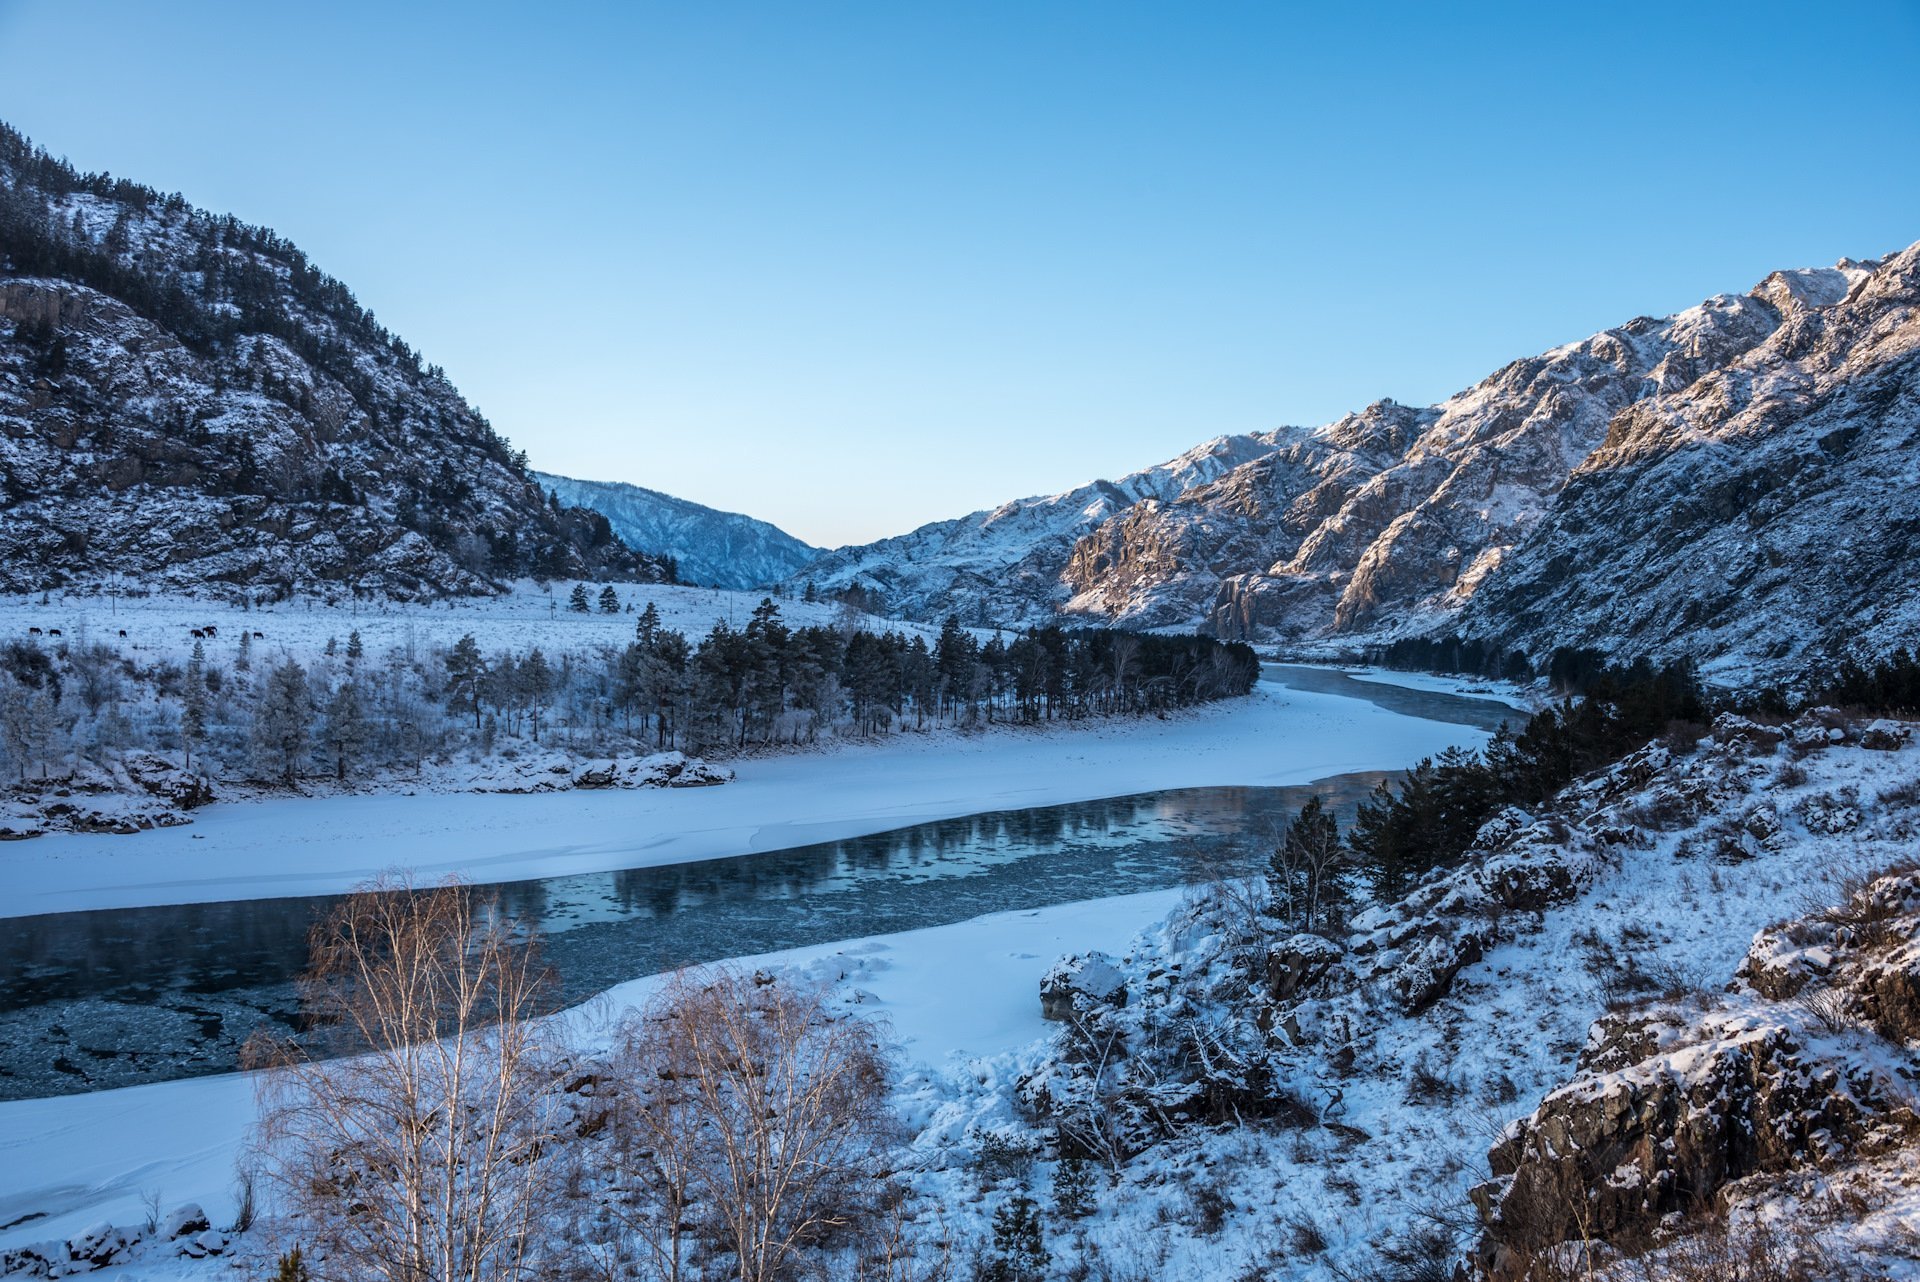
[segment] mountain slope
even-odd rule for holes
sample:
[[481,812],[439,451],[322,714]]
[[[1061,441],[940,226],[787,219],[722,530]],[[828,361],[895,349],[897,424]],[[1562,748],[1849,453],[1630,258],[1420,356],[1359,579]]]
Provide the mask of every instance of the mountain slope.
[[1564,638],[1611,651],[1667,657],[1693,653],[1742,670],[1797,672],[1822,655],[1912,645],[1920,624],[1920,244],[1865,271],[1777,274],[1759,288],[1775,299],[1783,323],[1745,357],[1683,389],[1643,401],[1615,418],[1603,443],[1576,467],[1552,512],[1469,602],[1457,624],[1462,632],[1493,645],[1537,652]]
[[1168,498],[1272,450],[1272,438],[1262,434],[1217,437],[1166,463],[1110,481],[1100,480],[1057,495],[1025,498],[958,518],[929,524],[902,535],[828,553],[788,580],[794,586],[811,579],[822,592],[857,587],[884,603],[886,611],[906,618],[931,619],[958,613],[966,623],[1011,625],[1043,622],[1055,616],[1066,603],[1067,591],[1061,576],[1077,538],[1145,499]]
[[564,505],[587,508],[606,516],[615,534],[629,545],[674,558],[680,582],[740,590],[778,583],[818,558],[822,552],[769,523],[735,513],[725,512],[628,483],[580,480],[535,471],[536,483],[557,494]]
[[116,577],[129,586],[417,597],[492,592],[496,580],[528,574],[658,580],[665,563],[625,547],[597,513],[552,508],[523,461],[445,379],[282,238],[123,180],[78,173],[0,124],[0,591],[28,591]]

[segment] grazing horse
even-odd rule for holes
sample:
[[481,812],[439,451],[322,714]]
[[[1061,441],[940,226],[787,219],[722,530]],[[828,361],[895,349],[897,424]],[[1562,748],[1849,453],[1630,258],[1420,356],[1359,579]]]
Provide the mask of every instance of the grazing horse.
[[31,636],[38,636],[42,635],[42,629],[37,626],[30,626],[27,633]]
[[49,628],[47,634],[49,637],[58,637],[62,635],[61,630],[57,628]]
[[207,634],[203,629],[190,629],[190,638],[195,639],[205,639]]

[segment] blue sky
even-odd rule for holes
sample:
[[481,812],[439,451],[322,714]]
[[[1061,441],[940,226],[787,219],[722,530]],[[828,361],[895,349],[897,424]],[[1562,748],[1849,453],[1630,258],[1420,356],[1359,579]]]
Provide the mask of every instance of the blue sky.
[[944,4],[301,5],[0,0],[0,116],[82,167],[122,173],[287,234],[453,379],[540,468],[638,483],[763,517],[819,544],[853,541],[1161,461],[1214,434],[1324,421],[1378,398],[1432,402],[1517,358],[1625,320],[1751,286],[1770,269],[1889,252],[1920,237],[1920,3],[1619,5]]

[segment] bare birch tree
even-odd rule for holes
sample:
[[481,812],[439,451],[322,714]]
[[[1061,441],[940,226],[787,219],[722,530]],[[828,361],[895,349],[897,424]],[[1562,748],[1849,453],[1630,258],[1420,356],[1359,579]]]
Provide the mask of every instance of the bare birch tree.
[[353,894],[315,931],[303,997],[333,1058],[319,1058],[291,1042],[256,1048],[261,1109],[256,1146],[259,1168],[284,1233],[306,1244],[311,1273],[323,1282],[376,1278],[393,1282],[492,1282],[540,1276],[559,1247],[544,1231],[557,1193],[556,1149],[561,1111],[557,1021],[543,1019],[547,990],[533,945],[516,940],[491,903],[458,883],[421,889],[381,882]]

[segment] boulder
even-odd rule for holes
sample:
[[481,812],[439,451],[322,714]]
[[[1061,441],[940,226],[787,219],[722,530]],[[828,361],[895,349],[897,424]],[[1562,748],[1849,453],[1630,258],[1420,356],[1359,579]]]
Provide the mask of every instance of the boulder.
[[1531,1116],[1509,1127],[1487,1156],[1494,1179],[1471,1190],[1486,1233],[1480,1253],[1483,1267],[1499,1277],[1500,1262],[1577,1240],[1599,1240],[1630,1251],[1651,1244],[1662,1217],[1699,1206],[1729,1182],[1755,1172],[1829,1163],[1846,1154],[1890,1107],[1881,1082],[1859,1064],[1823,1059],[1806,1051],[1789,1026],[1764,1024],[1725,1029],[1712,1041],[1663,1053],[1627,1069],[1583,1078],[1550,1094]]
[[1885,719],[1878,719],[1868,724],[1861,732],[1860,743],[1863,748],[1881,751],[1893,751],[1901,748],[1911,741],[1913,729],[1912,724]]
[[199,1234],[211,1228],[210,1221],[198,1203],[183,1203],[169,1211],[160,1221],[159,1234],[163,1240],[172,1241],[186,1236]]
[[1305,933],[1295,935],[1270,947],[1266,959],[1266,976],[1269,995],[1276,1000],[1286,1000],[1316,985],[1344,955],[1344,950],[1338,945],[1320,936]]
[[1055,964],[1040,981],[1040,999],[1043,1018],[1055,1021],[1066,1021],[1072,1018],[1077,1004],[1124,1006],[1127,1000],[1126,977],[1110,956],[1098,951],[1064,958]]

